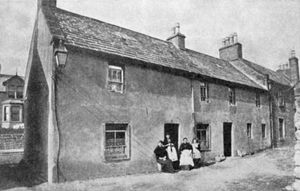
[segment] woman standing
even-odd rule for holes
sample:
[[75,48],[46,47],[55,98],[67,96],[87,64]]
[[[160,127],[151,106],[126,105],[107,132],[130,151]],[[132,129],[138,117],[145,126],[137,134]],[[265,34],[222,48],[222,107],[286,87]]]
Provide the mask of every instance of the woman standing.
[[178,169],[178,158],[177,151],[175,147],[170,138],[170,136],[171,135],[167,134],[165,139],[164,141],[164,145],[166,148],[167,154],[168,152],[168,158],[172,161],[174,169]]
[[192,141],[193,156],[193,160],[195,167],[200,167],[201,155],[200,149],[200,145],[195,137]]
[[194,166],[194,164],[192,156],[192,145],[189,143],[188,142],[187,138],[184,138],[179,150],[180,152],[180,164],[179,164],[182,170],[190,170],[192,166],[193,168]]

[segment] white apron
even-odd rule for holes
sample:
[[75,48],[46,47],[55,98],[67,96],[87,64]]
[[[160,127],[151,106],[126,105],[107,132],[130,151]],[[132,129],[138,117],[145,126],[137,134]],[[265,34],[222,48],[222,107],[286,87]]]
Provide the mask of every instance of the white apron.
[[192,151],[190,150],[184,150],[181,152],[180,159],[180,164],[179,164],[180,166],[189,165],[194,166],[194,164],[192,156]]
[[168,146],[166,150],[168,154],[169,159],[173,162],[176,161],[178,161],[178,158],[177,153],[175,147]]

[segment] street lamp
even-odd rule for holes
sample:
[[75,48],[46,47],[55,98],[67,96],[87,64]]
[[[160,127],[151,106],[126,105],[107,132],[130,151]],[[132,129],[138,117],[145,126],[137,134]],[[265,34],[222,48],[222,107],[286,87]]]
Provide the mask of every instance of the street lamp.
[[61,40],[59,40],[58,45],[55,46],[54,50],[54,54],[57,66],[62,68],[65,67],[67,58],[67,54],[68,52],[66,48],[63,44],[63,41]]

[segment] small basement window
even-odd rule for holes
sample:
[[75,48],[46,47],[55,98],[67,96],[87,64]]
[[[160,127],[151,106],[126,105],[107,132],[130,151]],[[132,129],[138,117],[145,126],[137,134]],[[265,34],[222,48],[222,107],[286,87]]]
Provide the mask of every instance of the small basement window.
[[198,124],[196,127],[195,132],[196,130],[196,136],[199,141],[200,145],[200,150],[210,150],[210,129],[209,124]]
[[284,119],[280,118],[279,119],[279,138],[282,139],[285,137],[285,128]]
[[108,90],[110,91],[122,93],[123,92],[124,78],[124,73],[122,68],[118,66],[109,65],[108,73],[107,86]]
[[105,157],[106,161],[113,161],[129,159],[129,149],[130,151],[129,142],[130,138],[129,133],[128,124],[106,124],[105,127]]
[[265,124],[261,124],[261,129],[262,127],[261,131],[262,129],[262,137],[263,139],[266,138],[266,125]]
[[251,123],[247,123],[247,136],[248,138],[252,138],[252,124]]

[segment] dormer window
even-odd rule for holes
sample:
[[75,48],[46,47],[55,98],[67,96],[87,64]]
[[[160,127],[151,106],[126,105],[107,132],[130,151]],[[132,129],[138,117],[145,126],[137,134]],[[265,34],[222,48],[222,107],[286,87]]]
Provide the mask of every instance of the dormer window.
[[7,89],[8,97],[14,99],[19,99],[23,98],[23,86],[19,86],[9,85]]
[[123,88],[124,78],[123,69],[121,67],[112,65],[109,65],[108,74],[107,87],[109,91],[122,93],[123,92]]

